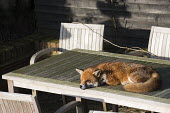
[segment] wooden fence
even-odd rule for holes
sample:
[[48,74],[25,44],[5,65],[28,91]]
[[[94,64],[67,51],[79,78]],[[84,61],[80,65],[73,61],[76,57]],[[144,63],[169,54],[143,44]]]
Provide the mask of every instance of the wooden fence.
[[170,27],[170,0],[47,0],[35,0],[35,7],[37,22],[37,26],[40,31],[45,31],[53,33],[58,36],[59,34],[60,22],[74,22],[76,21],[84,23],[94,23],[94,24],[98,23],[105,24],[105,32],[104,37],[117,44],[122,45],[134,46],[147,47],[150,30],[151,26],[161,26]]
[[0,42],[7,42],[11,40],[14,40],[25,37],[26,36],[35,32],[35,27],[36,29],[35,22],[34,4],[33,0],[1,0],[0,3]]

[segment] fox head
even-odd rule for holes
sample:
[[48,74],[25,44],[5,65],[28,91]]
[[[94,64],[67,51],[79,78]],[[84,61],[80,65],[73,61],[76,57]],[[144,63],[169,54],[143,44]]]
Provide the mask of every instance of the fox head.
[[103,72],[102,74],[102,70],[99,69],[95,70],[91,69],[93,68],[89,68],[85,70],[80,69],[76,69],[77,72],[80,73],[80,88],[84,90],[85,89],[94,87],[98,87],[100,83],[102,83],[104,82],[100,80],[104,80],[102,78]]

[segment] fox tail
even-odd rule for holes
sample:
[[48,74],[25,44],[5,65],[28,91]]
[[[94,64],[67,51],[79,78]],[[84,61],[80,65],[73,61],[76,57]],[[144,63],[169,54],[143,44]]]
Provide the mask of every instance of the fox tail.
[[123,87],[126,91],[135,92],[147,92],[156,90],[160,88],[160,76],[155,72],[153,72],[150,79],[149,78],[146,82],[142,83],[132,83],[124,85]]

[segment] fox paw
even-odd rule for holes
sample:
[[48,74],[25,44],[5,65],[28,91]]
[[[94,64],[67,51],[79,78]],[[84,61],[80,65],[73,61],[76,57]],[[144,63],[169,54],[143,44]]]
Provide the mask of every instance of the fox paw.
[[106,74],[105,73],[99,81],[100,84],[102,85],[106,83],[107,82],[106,78]]

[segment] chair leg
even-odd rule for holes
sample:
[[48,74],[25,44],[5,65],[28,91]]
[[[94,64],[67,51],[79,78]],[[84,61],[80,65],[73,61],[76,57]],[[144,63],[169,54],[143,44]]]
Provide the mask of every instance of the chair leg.
[[67,113],[73,108],[78,107],[79,109],[78,108],[77,113],[84,113],[83,110],[83,104],[81,102],[77,101],[73,101],[71,102],[70,102],[58,109],[55,113]]
[[76,109],[76,113],[85,113],[83,110],[82,106],[77,106]]
[[[76,97],[76,101],[79,101],[83,103],[83,108],[76,107],[76,109],[77,113],[87,113],[88,111],[88,107],[86,103],[86,100],[78,97]],[[82,111],[81,112],[81,110],[82,110]]]

